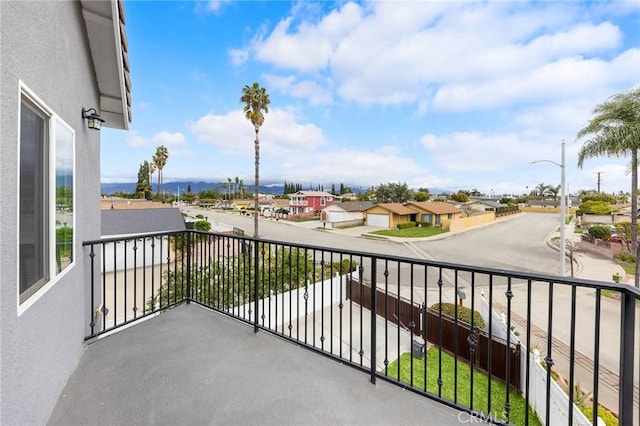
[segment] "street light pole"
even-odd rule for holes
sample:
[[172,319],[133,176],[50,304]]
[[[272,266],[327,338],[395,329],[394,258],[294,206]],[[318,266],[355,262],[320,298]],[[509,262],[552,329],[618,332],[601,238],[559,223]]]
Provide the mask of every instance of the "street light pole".
[[561,146],[562,146],[561,163],[561,224],[560,246],[561,264],[561,276],[565,277],[566,273],[566,263],[565,258],[566,242],[565,238],[566,212],[566,193],[565,170],[566,166],[565,159],[565,143],[563,139]]
[[565,143],[563,139],[561,146],[561,163],[549,160],[536,160],[530,163],[548,162],[559,166],[561,169],[561,202],[560,247],[560,252],[561,276],[566,276],[566,237],[565,233],[566,221],[566,201],[565,164]]

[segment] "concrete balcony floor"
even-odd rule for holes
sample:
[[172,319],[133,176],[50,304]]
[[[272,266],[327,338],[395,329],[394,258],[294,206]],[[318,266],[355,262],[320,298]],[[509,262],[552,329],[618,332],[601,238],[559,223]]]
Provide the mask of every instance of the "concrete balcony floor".
[[194,424],[253,425],[457,425],[469,419],[469,415],[381,380],[374,386],[369,381],[369,375],[262,331],[254,335],[252,327],[213,311],[192,304],[182,306],[98,340],[87,347],[76,370],[70,378],[49,420],[50,425],[110,424],[115,425],[181,425]]

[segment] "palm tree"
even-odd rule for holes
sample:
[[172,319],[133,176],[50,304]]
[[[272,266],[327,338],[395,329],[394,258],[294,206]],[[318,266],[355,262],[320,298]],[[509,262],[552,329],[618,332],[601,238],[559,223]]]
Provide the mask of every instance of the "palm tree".
[[535,188],[536,194],[539,194],[542,202],[542,207],[544,207],[544,197],[546,193],[548,186],[543,183],[539,183]]
[[264,121],[263,111],[268,114],[268,107],[270,100],[265,88],[262,87],[255,81],[252,86],[245,85],[242,90],[242,94],[240,101],[245,104],[243,110],[245,117],[254,125],[255,135],[254,147],[255,149],[255,173],[254,196],[254,237],[258,237],[258,232],[259,174],[259,131]]
[[235,178],[235,182],[234,191],[236,195],[236,198],[242,198],[240,197],[239,196],[239,179],[237,175]]
[[240,194],[241,199],[244,199],[245,197],[245,188],[244,184],[243,179],[240,179],[239,182]]
[[640,147],[640,85],[625,93],[616,94],[608,100],[596,106],[593,110],[594,117],[577,134],[577,140],[590,136],[584,143],[578,154],[578,166],[582,169],[585,159],[604,156],[611,157],[631,157],[631,248],[636,257],[635,272],[635,286],[640,288],[640,272],[637,218],[638,198],[638,151]]
[[546,193],[552,196],[554,201],[554,207],[557,207],[557,201],[558,195],[561,189],[561,185],[556,186],[548,185],[546,189]]
[[[153,158],[151,162],[150,162],[148,167],[149,175],[150,194],[152,194],[152,176],[155,171],[156,171],[156,167],[153,162]],[[151,199],[151,198],[152,197],[148,198]]]
[[168,158],[168,151],[165,146],[161,145],[162,146],[157,147],[156,152],[152,158],[152,163],[156,168],[158,172],[158,188],[157,190],[162,202],[164,202],[164,197],[162,196],[161,187],[162,183],[163,169],[167,162]]
[[227,184],[228,190],[228,197],[231,201],[232,196],[231,193],[232,184],[230,183],[232,182],[231,178],[228,177],[228,186]]

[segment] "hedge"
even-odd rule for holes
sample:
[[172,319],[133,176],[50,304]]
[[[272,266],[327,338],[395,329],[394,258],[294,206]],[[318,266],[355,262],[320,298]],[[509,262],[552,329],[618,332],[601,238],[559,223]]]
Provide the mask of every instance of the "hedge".
[[[464,306],[457,306],[457,317],[459,321],[468,325],[471,326],[471,309]],[[442,303],[442,315],[454,319],[455,317],[455,313],[456,305],[452,303]],[[485,330],[485,322],[482,316],[478,311],[474,311],[473,315],[474,319],[474,326],[476,326],[482,330]],[[429,308],[438,312],[440,311],[440,304],[436,303]]]

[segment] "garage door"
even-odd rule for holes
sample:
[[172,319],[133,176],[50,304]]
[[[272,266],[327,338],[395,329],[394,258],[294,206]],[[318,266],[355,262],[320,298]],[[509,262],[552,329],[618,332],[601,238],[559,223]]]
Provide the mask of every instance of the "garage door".
[[389,228],[389,215],[383,214],[368,214],[367,217],[367,225],[370,226],[375,226],[380,227]]
[[328,217],[328,221],[331,222],[341,222],[347,220],[347,216],[346,212],[336,211],[330,211]]

